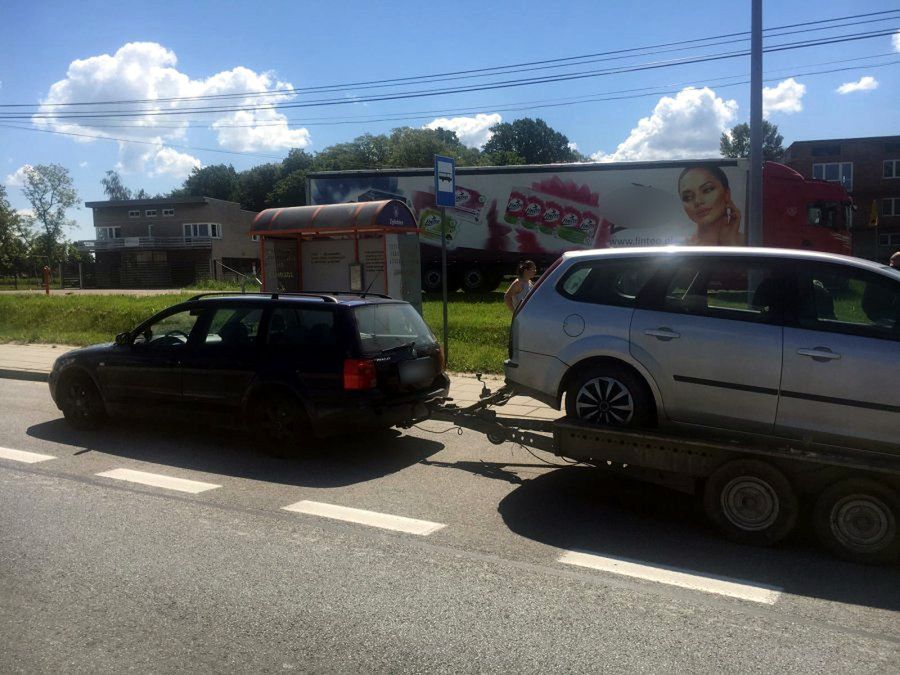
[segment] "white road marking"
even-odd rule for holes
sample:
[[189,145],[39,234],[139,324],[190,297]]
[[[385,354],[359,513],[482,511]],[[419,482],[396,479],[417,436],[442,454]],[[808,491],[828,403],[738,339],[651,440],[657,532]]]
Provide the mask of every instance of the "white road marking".
[[57,458],[55,456],[37,453],[18,450],[4,447],[0,447],[0,458],[7,459],[27,463],[36,463]]
[[137,483],[195,494],[220,487],[220,485],[209,483],[172,477],[158,474],[128,469],[116,469],[96,474],[98,476]]
[[284,510],[329,518],[418,535],[426,536],[444,527],[444,524],[414,519],[406,517],[306,500],[283,507]]
[[659,565],[650,565],[622,558],[604,556],[578,551],[566,551],[559,559],[560,563],[570,564],[689,589],[736,598],[769,605],[774,604],[780,596],[781,588],[744,580],[702,574]]

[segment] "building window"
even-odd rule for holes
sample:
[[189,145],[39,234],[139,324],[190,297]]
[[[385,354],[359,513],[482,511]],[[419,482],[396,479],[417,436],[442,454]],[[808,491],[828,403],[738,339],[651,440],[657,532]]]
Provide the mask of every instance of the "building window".
[[900,233],[891,233],[889,234],[882,234],[879,238],[879,242],[881,246],[900,247]]
[[900,159],[895,159],[891,160],[884,160],[883,165],[883,178],[900,178]]
[[153,217],[157,216],[157,210],[155,209],[147,209],[149,210],[145,210],[145,216],[148,217]]
[[165,217],[172,217],[176,214],[174,208],[165,208],[163,209],[162,210],[162,216]]
[[221,238],[221,225],[218,223],[185,223],[183,226],[184,238],[204,237]]
[[122,237],[121,231],[121,227],[117,226],[110,226],[106,227],[96,227],[96,235],[98,240],[105,240],[118,239]]
[[136,218],[140,217],[141,213],[140,210],[131,210],[128,212],[129,218]]
[[900,198],[884,198],[882,201],[882,216],[900,216]]
[[853,164],[850,162],[837,162],[831,163],[813,164],[813,178],[833,182],[839,182],[848,191],[852,190],[853,180]]

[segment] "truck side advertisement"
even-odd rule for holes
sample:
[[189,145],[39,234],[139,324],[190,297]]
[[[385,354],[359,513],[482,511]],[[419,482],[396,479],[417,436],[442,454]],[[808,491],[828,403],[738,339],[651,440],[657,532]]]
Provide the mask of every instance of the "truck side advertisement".
[[[517,258],[554,256],[571,249],[682,244],[715,245],[740,245],[746,243],[745,215],[747,168],[743,160],[713,160],[706,162],[665,163],[634,165],[569,165],[565,166],[458,168],[454,208],[447,209],[449,251],[511,253]],[[413,210],[421,228],[423,245],[440,246],[440,209],[434,205],[434,182],[431,170],[389,170],[377,172],[350,172],[310,175],[309,198],[311,205],[393,198],[404,200]]]

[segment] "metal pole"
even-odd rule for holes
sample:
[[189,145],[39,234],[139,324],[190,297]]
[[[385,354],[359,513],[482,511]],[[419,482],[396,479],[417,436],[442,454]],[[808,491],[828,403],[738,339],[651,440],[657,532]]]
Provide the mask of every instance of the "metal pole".
[[443,348],[445,365],[449,362],[448,339],[448,290],[447,267],[446,242],[446,229],[445,208],[441,206],[441,259],[442,281],[443,307]]
[[750,130],[750,189],[748,231],[748,244],[752,246],[763,246],[763,202],[762,185],[763,157],[762,74],[763,66],[762,43],[762,0],[751,0],[752,6],[751,29],[751,90],[750,105],[751,109]]
[[83,269],[82,264],[80,261],[78,264],[79,285],[79,289],[84,289],[83,274]]

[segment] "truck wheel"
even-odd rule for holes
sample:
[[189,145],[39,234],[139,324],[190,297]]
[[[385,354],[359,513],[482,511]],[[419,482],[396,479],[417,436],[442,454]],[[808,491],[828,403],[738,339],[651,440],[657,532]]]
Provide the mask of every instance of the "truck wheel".
[[858,478],[852,478],[840,482],[824,490],[817,500],[813,511],[813,522],[816,533],[822,543],[840,557],[856,562],[872,564],[881,564],[894,562],[900,558],[900,537],[897,532],[900,519],[900,497],[888,487],[874,480]]
[[613,365],[591,367],[572,381],[566,391],[566,414],[570,417],[605,426],[635,427],[648,426],[652,423],[650,395],[640,378],[623,368]]
[[64,377],[60,385],[62,393],[61,408],[66,421],[73,427],[80,430],[88,430],[95,429],[101,426],[106,417],[105,407],[100,393],[91,378],[84,374],[74,374]]
[[[421,283],[423,292],[431,293],[442,293],[442,275],[440,267],[428,267],[423,271]],[[461,282],[458,277],[452,270],[448,270],[448,292],[451,293],[459,289]]]
[[272,393],[260,397],[250,408],[251,417],[249,426],[253,434],[255,441],[260,449],[270,454],[281,457],[289,457],[299,454],[309,442],[312,432],[305,412],[299,401],[290,394]]
[[707,516],[729,539],[743,543],[764,546],[773,544],[787,537],[796,525],[799,508],[798,499],[789,481],[781,471],[770,464],[758,460],[738,459],[723,464],[707,479],[703,497],[704,510]]
[[488,276],[482,268],[475,266],[464,269],[462,276],[462,288],[465,293],[479,293],[488,291],[493,289],[486,288],[489,284]]

